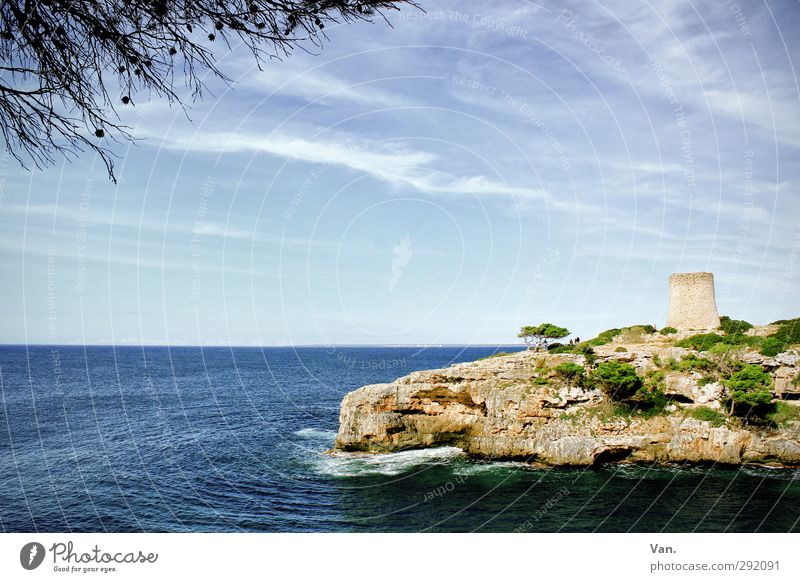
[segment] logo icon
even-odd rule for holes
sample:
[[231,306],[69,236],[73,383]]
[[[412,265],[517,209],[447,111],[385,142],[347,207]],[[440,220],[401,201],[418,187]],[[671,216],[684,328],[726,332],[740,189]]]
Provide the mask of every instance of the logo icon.
[[27,570],[33,570],[40,566],[45,557],[45,549],[43,545],[37,542],[29,542],[23,546],[20,552],[20,562],[23,568]]
[[409,235],[405,235],[400,241],[399,244],[393,247],[392,252],[393,256],[391,266],[391,275],[389,289],[391,293],[399,281],[405,268],[414,254],[411,248],[412,241]]

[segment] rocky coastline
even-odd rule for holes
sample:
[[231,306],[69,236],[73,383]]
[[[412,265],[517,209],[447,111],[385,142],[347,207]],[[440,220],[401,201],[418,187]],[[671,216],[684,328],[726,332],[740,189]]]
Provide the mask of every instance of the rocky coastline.
[[[526,351],[455,365],[442,369],[415,372],[390,383],[365,386],[346,395],[341,403],[339,431],[332,454],[347,453],[376,454],[431,447],[456,446],[475,458],[518,460],[553,466],[587,466],[608,463],[761,465],[775,467],[800,467],[800,356],[795,348],[770,358],[744,348],[735,355],[742,364],[759,366],[771,376],[774,401],[786,412],[780,421],[754,424],[731,415],[725,405],[729,395],[725,382],[692,368],[691,363],[714,361],[707,353],[675,346],[680,335],[667,337],[654,333],[641,336],[633,344],[623,335],[593,349],[591,355]],[[654,414],[621,409],[591,382],[577,383],[552,372],[565,362],[588,367],[605,362],[622,362],[634,367],[639,375],[657,378],[669,403]],[[754,328],[753,334],[765,332]]]

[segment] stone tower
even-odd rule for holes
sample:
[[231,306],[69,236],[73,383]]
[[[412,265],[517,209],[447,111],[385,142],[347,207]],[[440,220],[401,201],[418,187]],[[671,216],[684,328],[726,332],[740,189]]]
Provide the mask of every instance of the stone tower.
[[713,274],[709,272],[697,272],[693,273],[674,273],[669,276],[669,308],[667,325],[680,330],[707,330],[719,327],[720,321],[716,305]]

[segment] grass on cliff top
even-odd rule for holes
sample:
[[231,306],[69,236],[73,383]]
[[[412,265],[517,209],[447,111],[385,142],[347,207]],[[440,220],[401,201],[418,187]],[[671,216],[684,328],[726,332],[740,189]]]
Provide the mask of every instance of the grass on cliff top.
[[775,404],[775,411],[769,415],[768,420],[770,425],[780,428],[784,428],[795,421],[800,421],[800,406],[794,406],[780,401]]
[[557,346],[550,350],[550,353],[571,353],[582,354],[591,347],[605,345],[612,342],[618,336],[626,343],[643,343],[645,335],[656,333],[656,328],[648,324],[642,325],[635,325],[619,328],[614,328],[603,331],[595,338],[572,345],[563,345]]
[[727,420],[727,416],[723,413],[712,409],[706,406],[699,406],[701,407],[690,408],[687,412],[687,416],[699,420],[709,422],[714,427],[720,427],[726,424]]
[[496,352],[496,353],[481,357],[476,359],[475,361],[480,361],[498,357],[507,356],[517,352]]
[[560,418],[566,420],[575,420],[583,417],[592,418],[596,418],[602,422],[609,422],[619,420],[628,423],[635,419],[649,419],[658,416],[663,416],[667,415],[666,407],[669,403],[669,399],[664,399],[654,404],[646,406],[640,406],[635,404],[616,402],[608,400],[592,405],[584,407],[573,413],[561,413]]
[[771,334],[767,336],[748,336],[743,332],[753,327],[748,322],[740,320],[732,320],[724,316],[719,330],[724,334],[714,333],[697,334],[676,342],[676,346],[692,349],[698,351],[707,351],[719,345],[749,347],[757,350],[763,355],[771,357],[785,351],[792,345],[800,344],[800,318],[777,321],[770,325],[778,325],[777,329]]

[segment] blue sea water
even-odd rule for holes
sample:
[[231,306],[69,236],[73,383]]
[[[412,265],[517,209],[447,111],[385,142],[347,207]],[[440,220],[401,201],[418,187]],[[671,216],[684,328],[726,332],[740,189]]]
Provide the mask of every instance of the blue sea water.
[[613,531],[754,531],[787,532],[800,530],[800,471],[709,467],[657,467],[608,466],[590,469],[533,469],[522,463],[472,461],[452,447],[361,458],[326,456],[337,429],[339,404],[344,393],[366,384],[390,381],[414,370],[442,367],[454,362],[472,360],[496,351],[487,347],[198,348],[130,347],[0,346],[0,529],[11,532],[334,531]]

